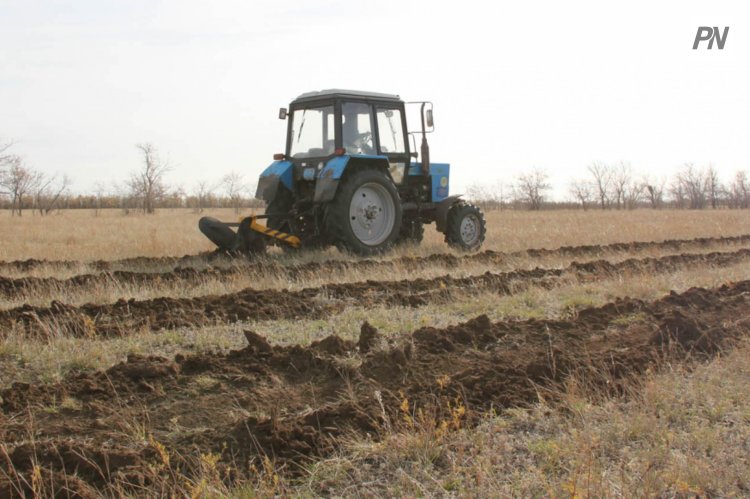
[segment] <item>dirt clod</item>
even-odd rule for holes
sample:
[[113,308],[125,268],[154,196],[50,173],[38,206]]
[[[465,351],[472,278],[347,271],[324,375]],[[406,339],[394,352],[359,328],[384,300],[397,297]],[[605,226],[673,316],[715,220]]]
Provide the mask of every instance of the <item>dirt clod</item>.
[[381,340],[381,336],[375,327],[369,324],[366,320],[361,327],[358,345],[360,353],[364,354],[369,352]]
[[[567,320],[492,321],[485,315],[447,328],[424,328],[383,341],[373,326],[363,323],[357,346],[334,335],[308,346],[271,346],[263,337],[246,330],[248,347],[232,352],[181,356],[173,361],[161,357],[133,355],[106,371],[72,374],[57,384],[15,384],[1,392],[7,457],[0,467],[14,469],[31,484],[32,462],[40,464],[51,481],[74,473],[79,481],[71,484],[83,496],[90,490],[104,493],[115,483],[153,483],[164,478],[165,462],[175,458],[188,474],[191,463],[208,454],[219,456],[218,469],[235,469],[226,479],[233,479],[264,455],[293,470],[310,459],[335,452],[340,438],[353,432],[376,438],[380,430],[403,420],[401,406],[406,399],[411,410],[424,410],[439,419],[452,417],[448,408],[458,400],[466,408],[465,423],[470,424],[485,410],[527,405],[536,401],[540,387],[554,387],[573,374],[590,373],[588,379],[601,380],[602,389],[618,391],[622,381],[646,370],[666,356],[671,359],[706,357],[748,333],[734,318],[750,316],[750,280],[714,289],[693,289],[652,302],[625,300],[586,310]],[[60,409],[56,407],[62,399],[76,399],[79,409]],[[27,438],[29,424],[39,434],[31,448]],[[627,314],[638,314],[639,321],[621,321]],[[10,485],[0,481],[0,493]],[[384,345],[373,350],[375,340]]]
[[257,353],[267,354],[272,352],[272,347],[265,338],[252,331],[248,330],[244,330],[243,332],[246,339],[248,343],[247,350]]

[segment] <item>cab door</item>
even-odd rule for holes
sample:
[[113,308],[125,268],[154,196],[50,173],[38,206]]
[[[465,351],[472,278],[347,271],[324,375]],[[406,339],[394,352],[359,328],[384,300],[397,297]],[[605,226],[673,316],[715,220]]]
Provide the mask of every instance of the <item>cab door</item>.
[[396,105],[392,106],[381,104],[375,104],[375,121],[378,138],[378,153],[388,158],[390,171],[395,183],[400,185],[404,181],[407,166],[409,162],[408,142],[406,137],[405,120],[402,109]]

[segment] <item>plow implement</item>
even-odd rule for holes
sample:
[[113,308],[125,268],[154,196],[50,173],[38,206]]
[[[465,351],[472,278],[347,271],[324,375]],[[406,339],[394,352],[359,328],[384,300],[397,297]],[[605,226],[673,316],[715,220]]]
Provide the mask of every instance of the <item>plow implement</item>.
[[236,223],[228,223],[222,222],[212,217],[204,217],[199,220],[199,230],[221,250],[230,253],[253,255],[264,252],[267,245],[272,244],[286,245],[295,248],[300,247],[300,239],[294,235],[270,228],[258,222],[259,219],[267,219],[269,214],[247,217]]

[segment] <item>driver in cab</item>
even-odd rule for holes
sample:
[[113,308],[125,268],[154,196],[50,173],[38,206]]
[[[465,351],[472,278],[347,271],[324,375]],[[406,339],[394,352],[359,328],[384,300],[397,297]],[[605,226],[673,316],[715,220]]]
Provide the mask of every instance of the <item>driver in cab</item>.
[[355,105],[353,106],[345,106],[343,113],[342,134],[343,142],[343,146],[349,154],[376,154],[373,145],[371,129],[370,111],[368,105]]

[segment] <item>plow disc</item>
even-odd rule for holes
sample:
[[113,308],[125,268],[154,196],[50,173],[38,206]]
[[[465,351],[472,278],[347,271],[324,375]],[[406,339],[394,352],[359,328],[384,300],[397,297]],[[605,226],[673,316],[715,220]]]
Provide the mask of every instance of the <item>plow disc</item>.
[[233,251],[236,246],[237,233],[231,229],[229,225],[212,217],[202,217],[199,221],[198,225],[201,232],[220,249],[226,251]]

